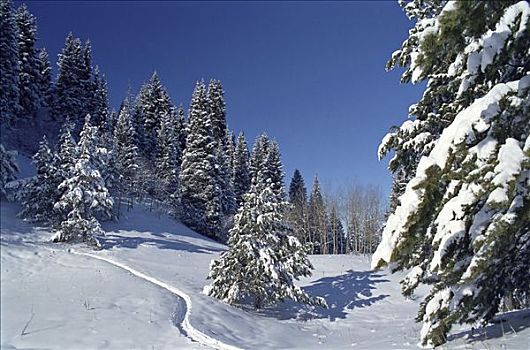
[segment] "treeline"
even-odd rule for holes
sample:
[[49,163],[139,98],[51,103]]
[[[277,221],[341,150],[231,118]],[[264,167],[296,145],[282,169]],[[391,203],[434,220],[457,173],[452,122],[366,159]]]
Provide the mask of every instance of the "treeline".
[[[72,177],[85,177],[78,180],[86,187],[86,202],[100,192],[114,203],[104,200],[106,217],[118,216],[123,203],[131,205],[134,200],[153,199],[167,207],[186,224],[199,232],[216,239],[225,241],[235,213],[250,185],[252,174],[260,170],[273,181],[275,193],[284,197],[282,166],[278,144],[264,135],[257,138],[253,151],[249,152],[244,134],[240,133],[237,139],[227,125],[223,86],[219,80],[198,81],[193,92],[187,116],[182,105],[176,106],[155,72],[134,97],[129,91],[118,111],[111,111],[108,104],[106,80],[92,63],[91,44],[69,34],[57,61],[58,69],[56,80],[52,82],[49,60],[44,65],[47,69],[36,69],[44,51],[35,49],[36,21],[23,4],[15,11],[10,0],[1,0],[2,97],[2,124],[16,130],[15,126],[28,126],[27,122],[48,118],[61,128],[54,146],[44,138],[34,159],[38,175],[26,184],[20,196],[25,207],[21,214],[25,219],[52,222],[59,232],[65,222],[75,216],[80,226],[88,226],[82,220],[90,221],[98,216],[95,204],[72,216],[61,201],[70,186],[72,191],[80,189],[72,183]],[[31,61],[31,69],[25,66],[25,60]]]
[[288,212],[288,218],[291,226],[298,239],[302,242],[311,245],[313,254],[370,254],[374,252],[380,240],[385,211],[383,198],[381,193],[376,187],[353,184],[341,188],[334,192],[323,193],[318,177],[314,178],[311,190],[308,196],[304,179],[298,169],[296,169],[290,183],[288,196],[291,206]]

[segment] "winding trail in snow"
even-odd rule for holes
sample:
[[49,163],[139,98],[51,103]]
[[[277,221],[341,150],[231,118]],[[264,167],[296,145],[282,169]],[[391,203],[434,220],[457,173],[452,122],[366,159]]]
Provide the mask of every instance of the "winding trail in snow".
[[176,295],[184,301],[185,309],[184,317],[182,319],[180,326],[188,338],[201,344],[215,349],[224,350],[240,350],[240,348],[224,343],[202,332],[191,325],[190,320],[192,305],[191,299],[188,294],[168,284],[134,269],[124,264],[103,256],[84,252],[80,252],[73,250],[69,250],[73,254],[85,256],[103,261],[127,271],[136,276],[171,292],[172,294]]

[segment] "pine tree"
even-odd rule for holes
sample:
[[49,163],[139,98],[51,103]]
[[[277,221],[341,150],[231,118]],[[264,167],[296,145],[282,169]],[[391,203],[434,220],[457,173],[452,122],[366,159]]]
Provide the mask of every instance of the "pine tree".
[[265,162],[266,163],[264,173],[271,181],[274,193],[277,195],[279,200],[282,201],[285,199],[285,192],[283,183],[284,179],[283,170],[283,166],[281,162],[281,156],[278,143],[276,141],[272,141],[268,150]]
[[318,254],[327,254],[327,232],[328,230],[327,225],[326,208],[321,191],[317,175],[315,176],[312,189],[309,200],[308,215],[308,226],[310,241],[313,246],[313,253]]
[[179,196],[175,193],[178,188],[178,182],[179,166],[178,161],[180,157],[178,138],[176,134],[177,120],[175,114],[167,114],[162,117],[161,125],[158,130],[158,149],[155,163],[157,171],[157,176],[160,183],[159,185],[162,191],[161,200],[165,200],[171,203],[175,203],[175,199]]
[[47,51],[44,49],[40,49],[38,52],[37,66],[38,76],[38,82],[37,80],[39,98],[38,98],[42,107],[50,107],[52,104],[52,72],[49,57]]
[[259,179],[258,175],[259,171],[265,168],[266,160],[271,142],[266,134],[261,134],[263,135],[258,136],[254,143],[252,151],[250,158],[250,163],[249,167],[251,179]]
[[332,205],[331,210],[329,214],[328,233],[327,244],[327,249],[328,253],[333,254],[344,254],[346,251],[345,247],[346,245],[345,234],[343,226],[341,221],[338,215],[336,205]]
[[179,156],[178,163],[180,167],[182,163],[182,155],[186,147],[186,140],[188,132],[187,131],[187,124],[183,107],[180,105],[177,109],[177,133],[179,148],[181,152]]
[[104,76],[101,75],[97,66],[96,66],[94,70],[93,79],[93,92],[91,110],[92,121],[93,125],[102,127],[107,120],[109,111],[108,102],[108,98],[107,83]]
[[310,242],[310,237],[308,237],[308,215],[307,192],[302,175],[298,169],[295,169],[289,188],[289,202],[291,206],[289,210],[289,220],[295,234],[301,242],[305,243]]
[[63,181],[59,186],[63,193],[59,201],[54,206],[59,210],[68,212],[66,219],[61,222],[59,228],[53,238],[53,242],[85,242],[91,245],[100,246],[96,236],[104,234],[96,217],[97,212],[110,217],[113,201],[108,192],[97,168],[94,167],[94,160],[91,154],[95,146],[97,134],[97,128],[90,125],[90,116],[87,115],[80,136],[78,156],[75,162],[71,177]]
[[216,166],[218,185],[220,192],[221,209],[224,216],[228,217],[234,214],[236,209],[236,204],[235,197],[231,175],[232,171],[230,167],[231,157],[228,148],[228,130],[226,120],[226,108],[224,100],[224,91],[219,80],[211,80],[209,84],[207,94],[208,106],[212,128],[212,135],[216,145],[216,154],[217,162]]
[[180,186],[179,191],[182,210],[182,222],[201,233],[220,240],[223,236],[222,229],[222,212],[220,199],[221,195],[218,185],[218,173],[216,169],[217,161],[217,144],[214,139],[206,95],[206,90],[204,82],[197,82],[190,106],[188,125],[188,133],[179,180]]
[[530,80],[529,76],[530,6],[527,2],[463,2],[415,1],[402,4],[407,15],[416,20],[415,28],[389,63],[389,69],[399,65],[406,69],[402,77],[403,82],[428,80],[427,88],[421,100],[410,108],[411,119],[384,139],[380,150],[382,155],[393,149],[396,154],[390,165],[391,170],[402,170],[407,183],[395,209],[388,219],[384,229],[382,241],[373,257],[372,266],[377,267],[390,263],[397,269],[412,269],[402,282],[403,293],[410,296],[419,284],[432,284],[430,291],[421,304],[417,320],[423,322],[421,344],[435,346],[444,343],[453,324],[491,321],[507,300],[524,299],[530,295],[528,276],[530,262],[529,229],[530,197],[528,184],[530,164]]
[[20,171],[13,152],[6,151],[6,150],[2,144],[0,144],[0,181],[1,181],[0,185],[1,195],[4,196],[6,195],[5,185],[9,182],[16,179],[16,173]]
[[238,136],[236,148],[234,153],[233,168],[233,176],[234,192],[236,200],[238,207],[241,206],[243,196],[250,188],[251,181],[250,177],[249,160],[249,156],[248,146],[244,135],[241,131]]
[[17,26],[20,70],[19,71],[19,104],[21,108],[19,112],[23,116],[27,118],[34,118],[37,111],[41,106],[39,86],[40,79],[38,51],[35,49],[35,45],[37,30],[35,17],[29,11],[24,3],[17,10],[15,15]]
[[62,122],[68,118],[75,124],[77,124],[77,120],[81,118],[84,106],[83,96],[84,92],[80,82],[81,76],[81,67],[83,63],[82,58],[82,46],[79,38],[75,38],[71,32],[66,38],[64,47],[58,58],[58,70],[57,81],[55,85],[53,102],[52,114],[55,120]]
[[114,129],[113,150],[113,166],[117,174],[116,184],[121,196],[121,192],[130,193],[134,184],[135,174],[138,168],[138,149],[136,145],[136,139],[135,130],[132,121],[130,102],[127,97],[121,109]]
[[142,87],[137,97],[136,104],[136,114],[135,118],[140,127],[138,130],[138,135],[141,151],[150,160],[154,159],[156,155],[157,143],[157,136],[158,130],[161,124],[161,120],[162,116],[172,113],[173,106],[169,96],[165,88],[161,83],[156,72],[154,72],[149,82],[145,83]]
[[14,122],[20,108],[19,103],[19,74],[20,70],[19,59],[19,52],[17,36],[18,36],[16,22],[11,0],[0,0],[0,94],[0,124],[4,127]]
[[23,210],[18,215],[18,216],[31,221],[42,222],[54,222],[54,205],[58,200],[58,186],[60,185],[61,179],[58,159],[57,155],[53,153],[49,146],[46,136],[45,135],[39,144],[38,152],[34,155],[33,160],[37,173],[35,177],[30,180],[30,182],[25,185],[22,203]]
[[325,302],[320,298],[312,298],[294,284],[294,280],[311,274],[312,265],[307,258],[306,251],[296,238],[290,235],[284,217],[286,203],[279,201],[272,188],[271,180],[254,179],[253,184],[249,192],[243,196],[243,203],[235,217],[235,225],[230,231],[228,244],[229,248],[227,252],[222,253],[220,259],[212,261],[208,278],[213,280],[211,285],[204,288],[207,294],[232,304],[240,303],[250,298],[256,309],[287,299],[293,299],[294,301],[324,306]]

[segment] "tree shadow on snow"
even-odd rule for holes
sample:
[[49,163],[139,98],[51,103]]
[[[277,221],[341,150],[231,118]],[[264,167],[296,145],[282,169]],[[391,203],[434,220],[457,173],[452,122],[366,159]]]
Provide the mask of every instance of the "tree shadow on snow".
[[449,335],[448,338],[448,342],[455,341],[462,338],[467,343],[482,342],[489,339],[502,338],[508,336],[512,337],[522,330],[530,327],[530,309],[525,309],[523,310],[517,310],[498,315],[493,319],[492,323],[484,327],[472,329]]
[[154,238],[157,237],[167,237],[162,234],[153,234],[154,237],[123,236],[115,234],[111,234],[107,233],[104,237],[99,238],[102,249],[125,248],[130,249],[136,249],[139,245],[153,246],[159,249],[165,249],[181,251],[186,251],[192,253],[196,253],[211,254],[223,251],[222,249],[216,247],[210,246],[197,245],[173,236],[169,239]]
[[286,301],[277,306],[259,311],[263,315],[277,318],[281,320],[288,319],[299,319],[303,320],[314,319],[328,319],[331,321],[347,318],[348,310],[367,307],[388,297],[388,294],[373,295],[373,291],[378,283],[389,282],[387,279],[383,279],[384,275],[378,273],[374,271],[357,271],[349,270],[345,274],[337,276],[321,278],[309,286],[303,287],[303,290],[311,296],[319,296],[325,299],[328,305],[328,309],[320,307],[306,305],[290,301]]

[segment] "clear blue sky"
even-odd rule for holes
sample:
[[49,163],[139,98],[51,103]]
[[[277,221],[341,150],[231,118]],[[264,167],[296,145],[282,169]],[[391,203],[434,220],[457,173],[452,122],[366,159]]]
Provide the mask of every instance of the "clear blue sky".
[[389,191],[391,180],[386,161],[377,161],[377,146],[391,125],[399,124],[406,118],[408,106],[421,96],[421,88],[399,84],[399,72],[385,73],[385,62],[406,37],[410,23],[395,1],[349,2],[115,2],[91,1],[77,2],[29,1],[27,5],[39,22],[39,45],[47,48],[54,65],[68,32],[92,42],[94,62],[107,77],[112,106],[118,106],[130,85],[134,93],[155,69],[175,103],[183,103],[187,108],[196,79],[219,78],[225,87],[228,123],[232,129],[244,131],[252,144],[255,136],[264,131],[280,142],[288,186],[294,168],[300,168],[308,186],[317,172],[324,184],[341,184],[352,179],[361,183],[380,185],[385,193]]

